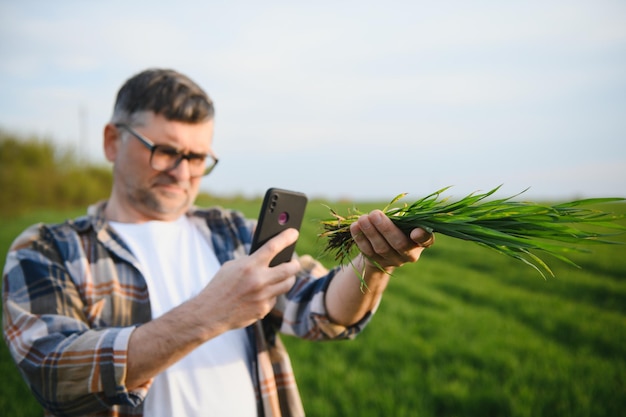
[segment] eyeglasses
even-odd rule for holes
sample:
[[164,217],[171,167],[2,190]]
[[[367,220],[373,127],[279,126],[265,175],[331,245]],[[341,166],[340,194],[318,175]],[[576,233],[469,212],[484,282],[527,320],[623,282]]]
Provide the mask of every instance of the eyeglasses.
[[125,129],[141,142],[151,153],[150,160],[150,166],[157,171],[166,172],[175,169],[184,159],[188,161],[189,169],[191,177],[199,177],[208,175],[214,169],[218,162],[218,159],[211,155],[194,153],[183,153],[171,146],[165,145],[157,145],[137,132],[128,125],[121,123],[116,123],[116,127]]

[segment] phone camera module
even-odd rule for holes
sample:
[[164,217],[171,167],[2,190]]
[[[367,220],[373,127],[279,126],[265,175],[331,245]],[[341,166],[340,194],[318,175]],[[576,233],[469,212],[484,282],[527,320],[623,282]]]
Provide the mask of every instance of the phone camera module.
[[280,225],[284,225],[288,222],[289,218],[289,214],[287,212],[283,212],[279,214],[278,218],[278,222]]

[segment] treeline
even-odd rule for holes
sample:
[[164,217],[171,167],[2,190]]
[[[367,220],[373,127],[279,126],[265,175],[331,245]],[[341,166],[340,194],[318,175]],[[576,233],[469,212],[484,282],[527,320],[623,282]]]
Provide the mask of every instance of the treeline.
[[60,209],[82,207],[109,196],[112,182],[111,166],[98,166],[80,161],[73,151],[60,148],[48,139],[33,137],[22,137],[0,129],[0,213],[1,217],[34,209],[45,209],[49,208]]

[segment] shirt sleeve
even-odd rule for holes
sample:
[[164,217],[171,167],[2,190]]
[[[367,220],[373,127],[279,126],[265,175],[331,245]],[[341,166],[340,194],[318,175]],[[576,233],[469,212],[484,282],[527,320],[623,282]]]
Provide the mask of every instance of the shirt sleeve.
[[123,327],[91,328],[88,323],[85,306],[65,264],[51,255],[51,247],[38,239],[36,229],[30,229],[18,238],[9,252],[3,274],[3,331],[9,350],[23,377],[40,403],[50,412],[66,415],[83,415],[107,409],[115,405],[134,407],[141,402],[147,393],[148,385],[133,392],[128,392],[125,386],[127,348],[134,326]]
[[358,322],[350,326],[345,326],[334,322],[328,315],[325,302],[326,293],[330,283],[341,267],[337,267],[329,271],[324,268],[320,263],[308,255],[298,257],[302,268],[296,279],[295,285],[286,295],[279,297],[276,305],[268,318],[277,327],[281,333],[291,335],[305,339],[318,341],[329,340],[352,339],[358,335],[371,320],[375,310],[369,312]]

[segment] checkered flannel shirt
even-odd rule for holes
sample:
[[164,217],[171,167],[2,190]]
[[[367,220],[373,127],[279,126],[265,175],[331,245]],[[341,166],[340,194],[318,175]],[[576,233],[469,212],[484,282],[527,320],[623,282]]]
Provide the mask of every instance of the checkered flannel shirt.
[[[142,404],[152,381],[130,392],[125,385],[128,341],[135,328],[151,319],[148,289],[136,259],[122,240],[107,223],[103,214],[106,201],[91,207],[85,216],[56,225],[37,224],[27,229],[13,243],[8,254],[3,275],[3,323],[4,337],[13,358],[30,389],[49,415],[112,416],[143,416]],[[292,290],[281,298],[270,315],[246,329],[256,349],[252,376],[256,391],[259,415],[267,417],[304,415],[303,409],[290,361],[277,333],[290,334],[304,339],[321,340],[353,338],[369,321],[373,312],[368,313],[359,323],[349,327],[334,324],[327,316],[324,299],[328,284],[338,270],[322,271],[326,274],[318,279],[313,271],[323,267],[308,257],[301,262],[303,267]],[[193,208],[187,214],[213,248],[220,263],[248,255],[255,221],[244,218],[239,212],[215,207],[208,209]]]

